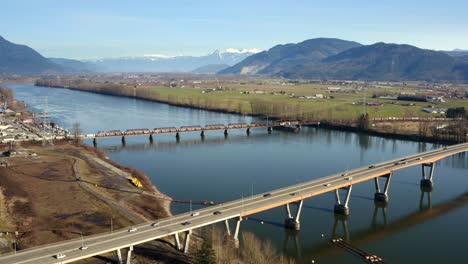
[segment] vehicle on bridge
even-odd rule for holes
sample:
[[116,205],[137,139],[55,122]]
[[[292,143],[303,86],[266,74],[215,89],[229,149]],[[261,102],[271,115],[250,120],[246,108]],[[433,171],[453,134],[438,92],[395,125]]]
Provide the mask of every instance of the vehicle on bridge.
[[151,133],[150,129],[145,128],[143,129],[128,129],[125,131],[125,135],[132,135],[145,134],[149,134]]
[[248,127],[248,124],[246,123],[229,123],[228,126],[230,128],[241,128]]
[[212,124],[208,125],[205,125],[205,127],[203,127],[207,130],[225,129],[227,127],[223,124]]
[[153,130],[153,133],[173,133],[177,132],[177,128],[175,127],[162,127],[158,128],[154,128]]
[[202,127],[199,125],[194,125],[192,126],[181,126],[179,130],[180,132],[191,131],[198,131],[202,130]]
[[256,127],[265,127],[270,125],[271,127],[271,123],[265,122],[253,122],[249,124],[251,125],[249,126]]
[[62,259],[66,257],[66,255],[61,253],[58,254],[54,256],[56,257],[54,258],[58,259]]
[[123,135],[122,131],[118,130],[111,130],[109,131],[100,131],[94,136],[99,137],[115,136],[119,136]]

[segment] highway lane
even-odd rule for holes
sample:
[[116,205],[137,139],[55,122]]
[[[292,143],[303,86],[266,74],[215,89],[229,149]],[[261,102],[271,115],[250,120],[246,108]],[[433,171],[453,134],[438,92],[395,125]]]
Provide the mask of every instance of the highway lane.
[[[117,230],[110,234],[95,235],[84,239],[84,244],[90,247],[86,250],[77,250],[81,245],[81,240],[77,239],[22,251],[15,255],[11,254],[0,257],[0,263],[67,263],[73,259],[105,253],[119,248],[123,248],[155,239],[176,233],[185,231],[229,219],[248,215],[282,205],[334,190],[338,188],[361,182],[406,167],[427,162],[439,157],[443,157],[468,150],[468,144],[461,144],[396,159],[377,164],[372,168],[364,167],[346,172],[346,177],[342,177],[342,173],[290,186],[272,191],[270,197],[263,197],[263,193],[219,205],[199,210],[200,215],[194,218],[187,213],[161,220],[158,227],[151,227],[149,223],[137,225],[138,231],[130,233],[126,230]],[[53,257],[58,253],[62,253],[68,256],[61,262]],[[185,221],[191,221],[192,225],[184,226],[180,224]],[[223,211],[221,215],[212,215],[217,210]],[[347,177],[353,177],[349,182],[343,179]],[[409,163],[394,164],[401,161]],[[292,193],[297,193],[293,197]]]

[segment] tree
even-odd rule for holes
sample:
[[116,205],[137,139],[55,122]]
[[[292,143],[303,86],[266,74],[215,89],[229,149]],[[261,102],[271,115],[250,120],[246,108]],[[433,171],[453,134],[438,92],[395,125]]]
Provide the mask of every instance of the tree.
[[215,253],[212,246],[210,241],[206,239],[205,239],[202,244],[201,248],[196,252],[195,259],[195,263],[200,264],[215,264],[216,262]]
[[362,131],[367,131],[369,127],[369,116],[366,112],[366,114],[361,114],[361,115],[358,119],[358,129]]
[[463,118],[467,117],[467,115],[466,111],[464,107],[457,107],[455,108],[448,108],[446,115],[449,118]]
[[72,126],[72,131],[74,138],[74,140],[76,144],[80,144],[82,141],[82,140],[80,136],[82,132],[81,127],[79,122],[74,122]]

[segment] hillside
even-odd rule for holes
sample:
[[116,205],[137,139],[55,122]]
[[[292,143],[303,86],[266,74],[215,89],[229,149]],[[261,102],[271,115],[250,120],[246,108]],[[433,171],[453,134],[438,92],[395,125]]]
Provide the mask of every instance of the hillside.
[[78,60],[69,59],[61,58],[48,58],[50,61],[64,68],[65,70],[73,72],[92,72],[97,70],[97,66],[89,62],[85,62]]
[[361,46],[361,44],[355,42],[329,38],[318,38],[308,40],[295,44],[278,45],[266,51],[258,53],[247,58],[234,66],[221,71],[218,73],[225,74],[246,74],[250,75],[259,74],[267,74],[272,75],[276,74],[284,69],[300,65],[309,64],[317,62],[324,58],[334,55],[351,48]]
[[408,45],[378,43],[371,45],[361,45],[355,42],[332,39],[312,39],[300,43],[275,46],[269,50],[249,57],[240,63],[219,72],[223,74],[255,74],[297,79],[339,79],[362,80],[425,80],[429,81],[444,80],[467,80],[468,64],[465,56],[454,57],[445,52],[422,49]]
[[50,61],[28,46],[15,44],[6,40],[0,36],[0,74],[41,74],[58,72],[62,72],[63,70],[60,66]]
[[316,78],[339,79],[382,80],[450,80],[455,79],[454,68],[456,64],[455,59],[445,53],[429,50],[424,50],[413,46],[381,43],[354,48],[324,59],[318,63],[314,64],[302,65],[296,67],[284,69],[279,75],[291,78]]
[[220,71],[229,67],[230,67],[229,65],[225,64],[210,64],[198,68],[192,71],[192,73],[201,74],[214,74]]

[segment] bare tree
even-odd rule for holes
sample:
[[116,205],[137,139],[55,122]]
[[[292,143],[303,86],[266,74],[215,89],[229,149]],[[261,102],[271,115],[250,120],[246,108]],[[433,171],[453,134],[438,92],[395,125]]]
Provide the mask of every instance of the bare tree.
[[79,122],[74,122],[72,126],[72,133],[74,137],[74,140],[76,144],[81,144],[82,142],[82,138],[80,137],[82,132],[82,130]]

